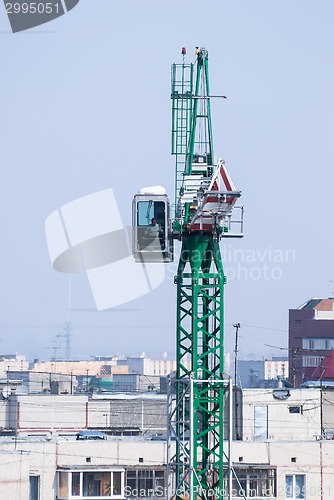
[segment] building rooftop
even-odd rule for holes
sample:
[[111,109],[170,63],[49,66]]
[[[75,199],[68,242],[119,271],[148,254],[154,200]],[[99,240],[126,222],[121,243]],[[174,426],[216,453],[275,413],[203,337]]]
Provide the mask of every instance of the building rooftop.
[[312,298],[297,308],[300,310],[311,310],[313,309],[318,310],[331,311],[333,310],[334,302],[334,298],[328,297],[330,298]]
[[308,310],[313,309],[318,305],[321,300],[322,299],[314,299],[315,298],[308,300],[308,301],[299,307],[297,308],[299,309]]

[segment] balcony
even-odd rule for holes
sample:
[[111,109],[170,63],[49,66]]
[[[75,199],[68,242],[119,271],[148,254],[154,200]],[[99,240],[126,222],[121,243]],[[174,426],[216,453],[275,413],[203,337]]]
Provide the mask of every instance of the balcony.
[[124,469],[119,468],[101,467],[97,467],[93,468],[89,467],[84,468],[70,467],[63,467],[57,470],[57,500],[68,500],[72,499],[79,500],[83,500],[88,498],[91,500],[124,499]]

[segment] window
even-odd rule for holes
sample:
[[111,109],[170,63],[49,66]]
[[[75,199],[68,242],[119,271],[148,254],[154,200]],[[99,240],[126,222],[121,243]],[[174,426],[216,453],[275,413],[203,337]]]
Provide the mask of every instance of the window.
[[148,200],[146,201],[142,201],[138,202],[138,215],[137,222],[138,226],[148,226],[151,222],[152,218],[156,218],[158,224],[165,224],[165,203],[162,201],[156,201]]
[[268,406],[254,406],[254,440],[259,441],[268,439]]
[[164,470],[142,469],[138,469],[136,470],[127,470],[126,475],[126,485],[125,492],[126,496],[131,498],[146,497],[166,497],[166,489],[165,472]]
[[60,472],[58,478],[59,476],[58,483],[58,487],[59,497],[62,498],[68,498],[68,480],[69,474],[64,472]]
[[289,413],[296,414],[301,414],[303,413],[302,406],[290,406],[289,409]]
[[74,472],[76,473],[72,473],[72,496],[80,496],[80,476],[81,476],[80,472]]
[[165,250],[166,223],[165,216],[166,215],[165,208],[165,201],[156,201],[148,200],[146,201],[139,201],[137,205],[137,240],[138,250],[151,252]]
[[110,496],[110,474],[106,473],[96,472],[92,473],[85,472],[83,475],[83,497],[98,496]]
[[285,477],[285,481],[286,499],[304,499],[305,497],[305,475],[302,475],[298,474],[296,475],[286,475]]
[[[236,468],[234,470],[238,479],[233,477],[232,489],[233,497],[239,498],[244,498],[245,496],[248,498],[272,498],[276,497],[276,469]],[[225,479],[224,490],[228,492],[228,481],[226,476]]]
[[38,476],[31,476],[29,477],[29,481],[30,491],[29,500],[39,500],[40,498],[39,494],[40,484],[40,477]]
[[73,471],[58,471],[58,498],[63,500],[74,499],[76,500],[94,498],[106,499],[115,498],[122,498],[124,495],[124,472],[119,470],[112,471],[110,470],[77,470]]

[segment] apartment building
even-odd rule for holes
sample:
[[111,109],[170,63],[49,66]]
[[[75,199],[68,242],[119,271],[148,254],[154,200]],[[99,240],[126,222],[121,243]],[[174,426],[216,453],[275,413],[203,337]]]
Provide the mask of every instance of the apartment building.
[[[166,395],[149,394],[132,395],[32,395],[18,396],[14,394],[3,400],[0,409],[0,422],[4,431],[9,425],[14,435],[0,438],[0,498],[15,500],[83,500],[87,498],[123,500],[167,498],[167,486]],[[289,389],[281,387],[272,389],[238,389],[238,406],[234,408],[234,425],[238,422],[238,439],[232,442],[231,458],[234,472],[232,482],[232,500],[270,498],[279,500],[296,499],[312,499],[331,500],[334,494],[332,480],[334,457],[334,419],[333,414],[334,390],[321,388]],[[224,484],[224,498],[228,498],[229,485],[226,463],[226,476]],[[229,426],[228,417],[229,395],[226,394],[226,432]],[[227,440],[221,442],[221,452],[228,450]],[[138,435],[130,436],[132,428]],[[171,441],[171,453],[176,444]]]
[[314,298],[309,300],[296,309],[289,309],[289,378],[295,387],[299,387],[303,382],[312,377],[312,374],[315,369],[322,366],[326,358],[334,347],[334,298]]
[[[114,438],[91,440],[79,440],[72,438],[58,437],[48,438],[3,438],[0,442],[0,498],[15,500],[83,500],[90,498],[105,500],[146,499],[173,498],[173,490],[167,495],[166,457],[167,449],[166,441],[155,441],[142,438]],[[270,498],[279,500],[296,499],[314,499],[331,500],[333,496],[333,482],[334,444],[332,440],[314,440],[248,441],[233,441],[231,454],[233,469],[232,500]],[[229,485],[226,465],[226,477],[224,483],[223,498],[228,498]],[[227,449],[227,443],[222,443],[223,448]]]

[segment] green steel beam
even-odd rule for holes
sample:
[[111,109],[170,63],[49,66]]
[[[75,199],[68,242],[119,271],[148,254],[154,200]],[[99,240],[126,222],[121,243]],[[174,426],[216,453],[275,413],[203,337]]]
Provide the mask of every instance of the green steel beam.
[[[205,145],[206,152],[210,155],[211,163],[213,160],[213,140],[211,116],[210,97],[208,58],[208,52],[204,49],[200,49],[197,54],[196,78],[194,102],[193,106],[192,123],[187,155],[186,173],[191,175],[194,154],[196,153],[195,146],[197,144]],[[208,137],[203,141],[196,141],[199,131],[199,119],[204,117],[205,121],[204,127]],[[202,104],[205,112],[201,115],[198,111],[199,100],[195,97],[205,98]]]
[[[193,108],[192,121],[192,125],[189,140],[187,155],[186,174],[188,175],[192,173],[192,165],[194,152],[195,138],[196,134],[197,122],[198,99],[195,98],[194,101]],[[200,88],[202,68],[202,59],[198,53],[197,58],[196,83],[195,86],[195,97],[200,96]]]

